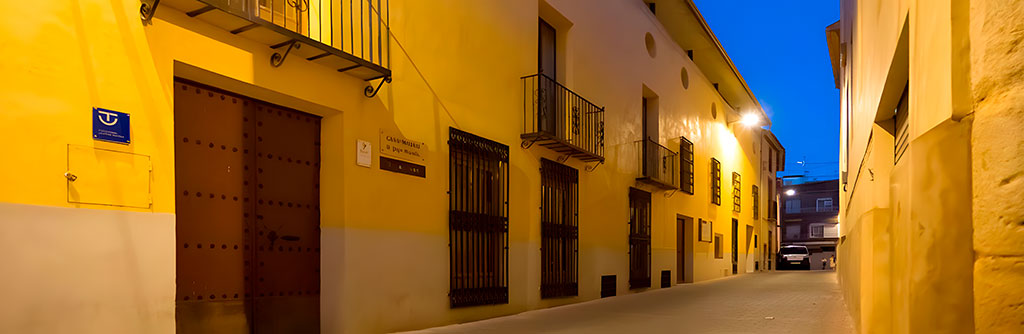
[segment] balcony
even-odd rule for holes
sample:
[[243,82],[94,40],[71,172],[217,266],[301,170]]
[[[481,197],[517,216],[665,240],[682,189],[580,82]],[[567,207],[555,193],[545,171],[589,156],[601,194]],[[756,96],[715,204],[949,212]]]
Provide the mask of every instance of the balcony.
[[241,36],[268,46],[276,51],[268,61],[276,67],[293,58],[300,58],[329,67],[367,81],[390,76],[389,22],[389,0],[335,0],[331,1],[287,0],[161,0],[143,0],[143,16],[158,11],[161,4],[181,10],[187,15],[223,29],[234,35]]
[[831,206],[827,207],[788,207],[784,208],[784,213],[789,214],[802,214],[821,213],[821,214],[838,213],[839,211],[839,207],[835,206]]
[[639,173],[637,180],[646,183],[668,190],[673,190],[678,189],[678,174],[677,164],[678,154],[659,144],[651,138],[636,142],[639,155],[638,165],[640,166]]
[[524,130],[521,136],[524,148],[528,148],[535,143],[559,153],[587,162],[604,162],[604,108],[597,106],[544,74],[537,74],[521,77],[524,93]]

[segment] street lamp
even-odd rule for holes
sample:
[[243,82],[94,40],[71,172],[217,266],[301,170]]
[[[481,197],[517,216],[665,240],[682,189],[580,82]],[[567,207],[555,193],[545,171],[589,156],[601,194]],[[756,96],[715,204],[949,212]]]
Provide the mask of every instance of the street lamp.
[[796,191],[793,189],[789,189],[785,191],[785,194],[788,196],[792,196],[796,194]]

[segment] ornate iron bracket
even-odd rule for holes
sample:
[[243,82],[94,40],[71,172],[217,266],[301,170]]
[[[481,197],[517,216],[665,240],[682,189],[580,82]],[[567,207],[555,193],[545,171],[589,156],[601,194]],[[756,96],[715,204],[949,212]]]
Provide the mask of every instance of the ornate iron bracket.
[[292,49],[297,49],[302,45],[297,41],[292,41],[288,46],[287,50],[282,54],[276,51],[271,57],[270,62],[273,67],[277,67],[281,66],[289,54]]
[[668,198],[672,197],[678,190],[679,189],[675,189],[670,192],[665,193],[664,197]]
[[562,155],[557,158],[557,162],[560,163],[564,163],[568,160],[570,156],[569,154],[564,154],[566,155]]
[[585,166],[584,170],[588,172],[592,172],[595,170],[601,165],[605,162],[603,161],[599,161],[599,162],[595,164],[592,166]]
[[375,97],[385,82],[390,83],[393,79],[389,76],[385,76],[381,81],[376,88],[376,89],[371,85],[367,86],[364,90],[364,94],[367,98],[371,98]]
[[151,4],[143,0],[140,9],[141,20],[146,23],[151,22],[157,8],[159,6],[160,0],[153,0]]
[[521,148],[526,149],[528,149],[532,147],[536,142],[540,140],[540,137],[536,137],[532,140],[523,140],[521,143]]

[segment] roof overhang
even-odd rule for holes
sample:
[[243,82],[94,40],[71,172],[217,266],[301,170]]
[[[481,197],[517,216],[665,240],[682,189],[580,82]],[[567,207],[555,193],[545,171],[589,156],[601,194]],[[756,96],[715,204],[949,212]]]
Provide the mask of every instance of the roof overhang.
[[[692,0],[680,0],[689,11],[689,15],[683,15],[677,18],[684,22],[677,22],[684,31],[670,31],[671,35],[684,50],[693,50],[693,61],[708,79],[713,83],[717,83],[719,92],[722,97],[734,112],[727,116],[730,122],[738,120],[744,112],[756,112],[765,122],[765,126],[771,125],[771,121],[748,85],[697,8]],[[703,33],[691,33],[697,31]]]
[[777,149],[779,152],[777,159],[777,171],[784,171],[785,163],[785,148],[773,133],[768,129],[762,129],[764,140]]
[[826,39],[829,51],[829,53],[836,89],[840,88],[840,72],[841,65],[840,34],[840,20],[826,27]]

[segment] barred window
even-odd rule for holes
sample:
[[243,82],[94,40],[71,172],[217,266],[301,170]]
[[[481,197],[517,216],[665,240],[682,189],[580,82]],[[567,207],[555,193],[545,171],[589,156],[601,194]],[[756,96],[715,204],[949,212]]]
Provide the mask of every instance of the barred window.
[[630,188],[629,198],[630,204],[630,221],[629,248],[630,268],[629,285],[631,289],[650,287],[651,280],[650,271],[650,263],[651,241],[650,233],[651,199],[651,193],[634,188]]
[[[759,203],[760,199],[759,194],[759,189],[757,185],[752,185],[752,197],[753,203],[752,207],[753,217],[755,219],[759,219]],[[756,242],[755,245],[756,247]]]
[[692,142],[685,137],[681,137],[680,154],[681,169],[680,185],[683,192],[690,194],[694,194],[694,146]]
[[721,205],[721,163],[717,159],[713,158],[711,160],[711,197],[712,203],[717,205]]
[[732,193],[733,195],[733,212],[741,212],[741,177],[739,173],[733,172],[732,175],[732,183],[733,189]]
[[578,170],[547,159],[542,159],[541,176],[541,226],[541,254],[542,260],[541,297],[546,298],[570,296],[578,296]]
[[450,152],[449,185],[450,210],[449,217],[450,277],[450,300],[452,308],[467,306],[508,303],[508,146],[450,127],[449,148]]

